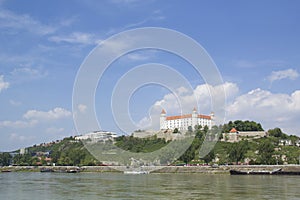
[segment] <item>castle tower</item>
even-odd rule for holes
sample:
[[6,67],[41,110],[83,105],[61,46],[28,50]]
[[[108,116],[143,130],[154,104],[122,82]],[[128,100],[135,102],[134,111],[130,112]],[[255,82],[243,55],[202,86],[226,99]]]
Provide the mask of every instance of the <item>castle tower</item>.
[[194,107],[192,114],[192,127],[194,130],[195,125],[198,125],[198,116],[197,109]]
[[210,128],[215,125],[216,125],[215,122],[215,116],[214,112],[211,112],[210,116],[211,118],[211,124]]
[[165,125],[166,117],[166,112],[163,108],[160,115],[160,129],[163,130],[161,129],[166,129],[166,123]]

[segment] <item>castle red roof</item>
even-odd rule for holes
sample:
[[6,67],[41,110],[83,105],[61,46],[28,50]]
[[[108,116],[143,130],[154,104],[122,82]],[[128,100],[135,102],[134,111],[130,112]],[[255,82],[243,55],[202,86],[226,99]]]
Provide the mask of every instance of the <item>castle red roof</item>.
[[234,128],[233,127],[230,131],[230,133],[236,133],[238,131]]
[[[188,118],[192,118],[192,114],[187,114],[185,115],[171,116],[166,117],[166,120],[170,120],[181,119]],[[197,115],[197,118],[208,119],[210,120],[211,118],[211,116],[205,115]]]

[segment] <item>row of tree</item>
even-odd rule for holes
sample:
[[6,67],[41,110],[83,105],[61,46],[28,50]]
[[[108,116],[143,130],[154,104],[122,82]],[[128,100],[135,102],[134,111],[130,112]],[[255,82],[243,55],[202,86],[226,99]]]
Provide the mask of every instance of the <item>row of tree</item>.
[[[189,129],[188,133],[195,136],[190,146],[186,149],[185,153],[180,156],[177,162],[191,163],[195,162],[202,163],[207,163],[216,162],[220,164],[226,164],[244,162],[245,158],[248,158],[250,164],[283,164],[282,157],[285,156],[288,163],[297,163],[300,152],[300,148],[293,146],[281,146],[279,149],[279,140],[284,139],[290,139],[295,142],[300,139],[296,136],[289,136],[281,131],[279,128],[272,129],[268,131],[269,135],[268,137],[252,140],[243,140],[237,143],[217,142],[212,151],[203,157],[200,157],[200,149],[204,141],[208,138],[212,141],[219,138],[218,133],[225,132],[233,128],[243,131],[248,130],[252,131],[259,130],[263,130],[260,124],[252,121],[242,121],[238,120],[219,127],[214,126],[210,131],[207,127],[195,126],[193,131]],[[13,157],[8,153],[0,153],[0,167],[11,164],[22,165],[45,165],[54,163],[57,165],[99,165],[102,163],[94,158],[86,148],[82,142],[75,140],[72,136],[57,143],[54,143],[49,146],[35,146],[28,148],[28,154],[18,154]],[[161,138],[155,136],[148,138],[136,138],[132,136],[121,136],[116,138],[115,145],[124,150],[137,153],[141,152],[146,153],[153,152],[162,148],[170,143]],[[36,156],[34,153],[39,151],[50,152],[49,156]],[[173,159],[160,157],[162,163],[167,164]],[[168,150],[170,155],[175,151],[178,146],[174,146]]]
[[233,128],[234,128],[239,131],[264,131],[260,123],[257,123],[253,121],[247,121],[249,120],[244,121],[240,120],[233,121],[235,122],[230,121],[222,126],[222,132],[227,133]]

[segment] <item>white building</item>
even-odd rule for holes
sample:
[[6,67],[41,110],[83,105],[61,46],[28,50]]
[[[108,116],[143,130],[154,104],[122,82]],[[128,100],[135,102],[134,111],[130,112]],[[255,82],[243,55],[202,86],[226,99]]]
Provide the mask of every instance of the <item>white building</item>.
[[283,139],[279,140],[279,145],[282,146],[292,146],[293,144],[291,140],[287,139]]
[[86,140],[92,143],[101,142],[112,141],[117,137],[118,137],[116,133],[105,131],[93,131],[95,132],[88,133],[84,135],[79,136],[75,136],[75,140]]
[[28,152],[26,148],[21,148],[20,150],[20,154],[23,155],[27,153]]
[[190,126],[193,130],[195,126],[196,125],[207,126],[210,130],[213,125],[213,121],[214,115],[212,112],[211,115],[204,115],[198,114],[196,109],[194,107],[192,114],[188,114],[176,116],[166,116],[166,113],[164,109],[162,111],[160,117],[160,129],[162,130],[169,129],[173,129],[177,128],[179,130],[188,130]]
[[220,140],[222,141],[231,142],[238,142],[244,139],[245,140],[249,140],[261,138],[267,136],[267,133],[264,131],[238,131],[234,128],[233,128],[228,132],[230,133],[222,133],[223,137],[224,138]]

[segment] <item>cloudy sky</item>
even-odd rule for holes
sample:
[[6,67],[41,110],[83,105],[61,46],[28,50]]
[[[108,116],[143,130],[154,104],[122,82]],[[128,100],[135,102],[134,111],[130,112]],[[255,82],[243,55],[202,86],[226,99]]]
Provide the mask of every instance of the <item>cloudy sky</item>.
[[[238,119],[259,121],[265,129],[281,127],[286,133],[300,135],[300,76],[300,24],[299,1],[279,1],[275,0],[255,1],[144,1],[140,0],[66,1],[30,1],[0,0],[0,135],[0,151],[6,151],[63,138],[63,137],[78,134],[73,122],[72,99],[73,85],[78,71],[86,56],[99,44],[110,36],[129,29],[145,27],[161,27],[176,30],[192,38],[204,47],[216,64],[224,81],[222,85],[215,87],[224,87],[227,96],[226,115],[225,121]],[[111,92],[121,76],[137,65],[154,62],[170,66],[181,73],[188,79],[199,101],[198,108],[200,113],[210,114],[209,96],[204,78],[198,75],[187,62],[171,54],[152,49],[134,52],[124,56],[113,63],[99,83],[95,97],[97,115],[103,129],[116,131],[111,113]],[[178,114],[176,107],[176,98],[165,88],[155,85],[147,85],[136,91],[132,96],[128,104],[132,120],[138,125],[147,124],[150,112],[155,112],[156,106],[164,107],[169,114]],[[189,100],[191,94],[185,92],[185,87],[178,87],[186,105],[192,110],[194,106]],[[78,105],[78,111],[83,112],[87,109],[87,105]]]

